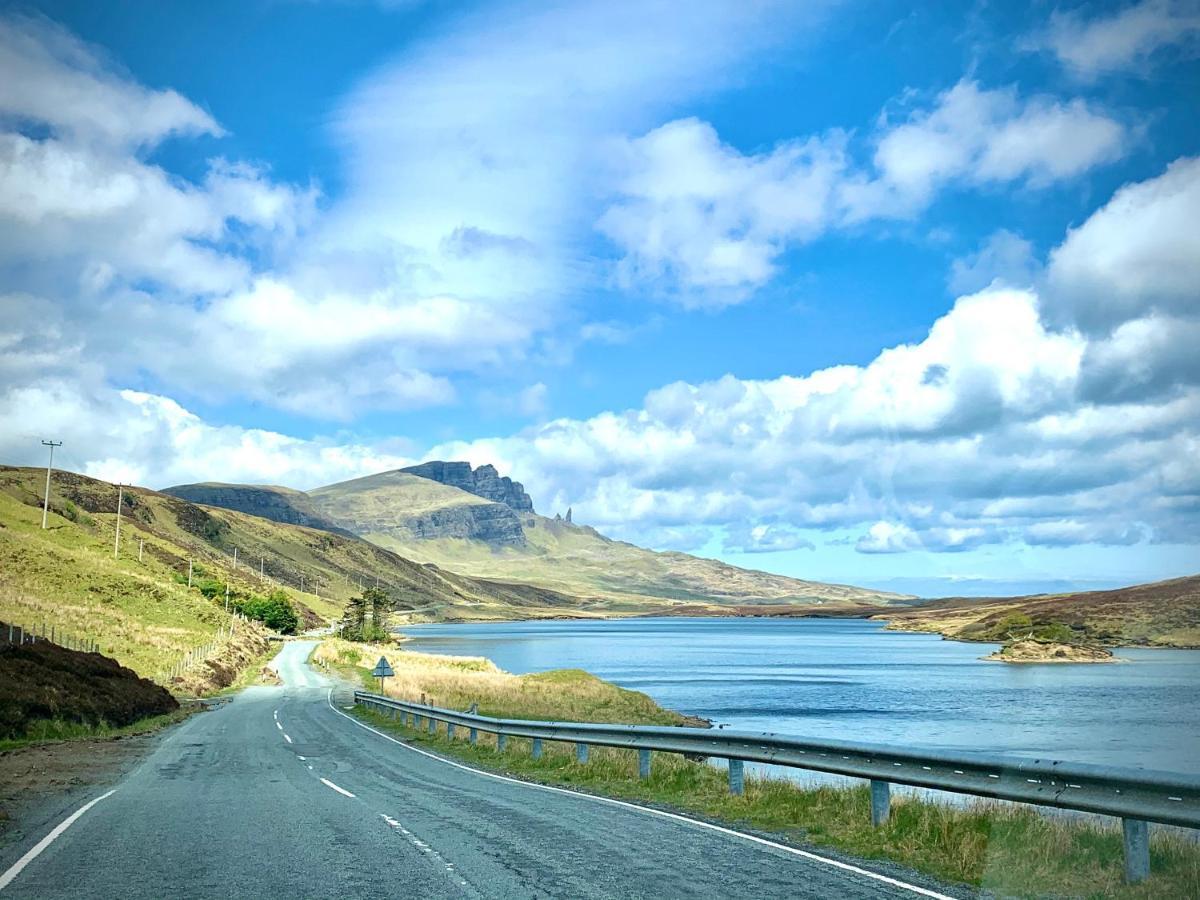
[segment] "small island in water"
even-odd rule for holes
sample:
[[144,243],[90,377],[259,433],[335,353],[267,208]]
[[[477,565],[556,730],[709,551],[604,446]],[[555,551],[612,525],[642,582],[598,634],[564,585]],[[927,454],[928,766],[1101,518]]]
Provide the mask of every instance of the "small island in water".
[[1106,663],[1121,661],[1108,650],[1102,647],[1027,638],[1008,641],[998,651],[981,658],[985,660],[1019,664],[1036,663]]

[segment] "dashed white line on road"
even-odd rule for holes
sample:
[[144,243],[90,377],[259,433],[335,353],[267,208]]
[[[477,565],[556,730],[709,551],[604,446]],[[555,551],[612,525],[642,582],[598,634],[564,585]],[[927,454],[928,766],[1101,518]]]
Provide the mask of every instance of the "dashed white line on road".
[[286,740],[288,744],[292,744],[293,743],[293,739],[285,732],[283,735],[284,739]]
[[283,726],[277,720],[275,723],[277,728],[281,731],[283,730]]
[[467,887],[468,883],[455,869],[454,865],[446,860],[434,849],[418,838],[401,823],[397,820],[385,814],[379,814],[389,826],[398,831],[423,853],[432,857],[442,864],[447,873],[454,877],[460,886]]
[[936,900],[956,900],[951,896],[801,849],[685,816],[614,799],[526,781],[471,767],[415,747],[394,738],[335,708],[332,702],[332,688],[327,695],[327,704],[331,710],[356,725],[406,749],[463,771],[533,789],[567,795],[583,800],[603,803],[673,820],[691,826],[724,834],[846,871]]
[[49,846],[77,820],[92,807],[116,792],[115,788],[90,801],[58,825],[48,834],[0,876],[0,890],[2,890],[16,878],[24,868]]
[[324,785],[349,798],[354,798],[357,796],[350,792],[328,780],[322,777],[320,780]]

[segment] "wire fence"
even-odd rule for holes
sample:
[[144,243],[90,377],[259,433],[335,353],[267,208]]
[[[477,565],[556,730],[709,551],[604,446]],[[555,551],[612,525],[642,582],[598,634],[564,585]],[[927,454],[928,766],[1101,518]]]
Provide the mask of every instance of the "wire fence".
[[32,644],[47,642],[74,651],[90,653],[101,653],[99,643],[92,638],[72,633],[56,623],[43,622],[33,626],[14,623],[0,623],[0,642],[10,645]]

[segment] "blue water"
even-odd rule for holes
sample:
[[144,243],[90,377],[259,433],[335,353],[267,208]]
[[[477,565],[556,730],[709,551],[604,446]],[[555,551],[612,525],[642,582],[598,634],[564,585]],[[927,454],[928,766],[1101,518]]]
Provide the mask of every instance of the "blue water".
[[406,647],[427,652],[486,656],[508,672],[525,673],[557,668],[582,668],[625,687],[643,691],[666,707],[705,717],[734,728],[827,739],[999,753],[1200,773],[1200,651],[1119,650],[1130,663],[1103,665],[1009,665],[979,660],[996,646],[945,641],[936,636],[882,631],[882,623],[863,620],[663,619],[564,621],[410,626],[403,629],[413,639]]

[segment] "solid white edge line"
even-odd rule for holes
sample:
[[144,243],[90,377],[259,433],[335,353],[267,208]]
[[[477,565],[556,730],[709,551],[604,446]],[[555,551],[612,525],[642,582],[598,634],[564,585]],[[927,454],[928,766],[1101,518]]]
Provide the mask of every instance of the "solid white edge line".
[[333,707],[331,687],[327,696],[327,704],[332,711],[362,728],[406,749],[459,769],[490,778],[539,790],[563,794],[629,809],[739,838],[856,874],[937,900],[957,900],[950,896],[861,868],[857,866],[797,848],[700,820],[643,806],[629,802],[526,781],[471,767],[412,746],[396,739]]
[[7,887],[21,872],[30,863],[77,820],[93,806],[115,793],[117,789],[115,788],[87,803],[58,825],[48,834],[0,876],[0,891]]
[[328,787],[349,798],[355,798],[356,795],[335,784],[327,779],[321,777],[320,781]]

